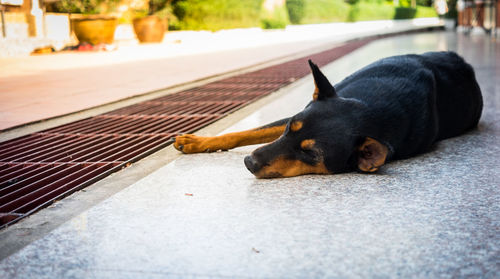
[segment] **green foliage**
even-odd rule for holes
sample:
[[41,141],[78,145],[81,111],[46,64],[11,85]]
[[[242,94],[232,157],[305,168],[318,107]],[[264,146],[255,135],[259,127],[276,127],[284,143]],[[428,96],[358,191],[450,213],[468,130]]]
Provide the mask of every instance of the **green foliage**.
[[168,2],[168,0],[149,0],[148,3],[148,15],[152,15],[155,14],[161,10],[164,9]]
[[333,22],[341,22],[345,21],[350,9],[350,5],[342,0],[305,0],[305,15],[301,23],[308,24],[320,23]]
[[409,7],[396,7],[395,10],[394,19],[407,19],[414,18],[416,14],[417,9]]
[[389,4],[380,4],[371,2],[361,1],[356,4],[352,6],[348,14],[347,21],[351,22],[360,21],[382,20],[393,19],[394,17],[394,7]]
[[[391,2],[392,4],[392,1],[382,0],[346,0],[346,2],[352,5],[355,4],[362,2],[366,3],[379,4],[383,4],[387,2]],[[401,1],[408,1],[406,0],[398,0]],[[409,1],[411,0],[407,0]]]
[[177,30],[176,26],[178,26],[178,20],[176,16],[173,13],[171,5],[169,5],[167,4],[163,9],[159,10],[156,12],[154,14],[163,19],[168,19],[168,21],[169,27],[171,27],[173,28],[168,30]]
[[115,10],[119,4],[120,0],[61,0],[56,2],[53,8],[54,12],[69,13],[94,14],[104,14],[109,13]]
[[286,0],[286,6],[288,13],[289,18],[291,23],[294,24],[300,24],[305,14],[305,0]]
[[429,7],[417,6],[417,10],[416,13],[415,18],[423,18],[436,17],[438,16],[434,8],[433,7]]
[[416,0],[417,5],[419,6],[432,7],[433,1],[434,0]]
[[445,15],[446,18],[451,19],[456,19],[458,16],[458,12],[456,8],[457,2],[456,0],[448,0],[448,6],[449,10],[448,11]]
[[271,18],[263,18],[265,19],[261,19],[261,27],[264,29],[282,29],[286,28],[287,24],[287,22],[283,20]]
[[410,7],[411,5],[411,0],[398,0],[399,4],[399,6],[404,7]]
[[262,0],[245,1],[235,0],[180,0],[172,3],[173,13],[179,21],[178,28],[192,30],[215,30],[233,28],[254,27],[259,26],[260,20],[260,12]]
[[286,7],[282,6],[284,7],[275,7],[274,11],[270,13],[266,11],[262,11],[261,26],[264,29],[279,29],[284,28],[288,25],[290,21],[289,20],[288,13]]
[[[262,5],[264,0],[154,0],[170,2],[161,10],[169,19],[169,30],[181,29],[188,30],[213,30],[262,26],[264,28],[284,28],[289,22],[306,24],[332,22],[359,21],[397,19],[401,19],[417,17],[435,17],[436,13],[432,7],[417,6],[417,10],[409,8],[410,0],[399,0],[403,7],[393,7],[393,0],[287,0],[285,6],[270,13],[263,11]],[[417,0],[417,3],[426,3],[432,0]],[[351,1],[353,5],[346,2]]]
[[386,2],[382,4],[375,3],[373,2],[361,1],[351,7],[351,9],[349,12],[347,20],[351,22],[360,21],[382,20],[389,19],[407,19],[423,17],[436,17],[437,15],[434,9],[430,7],[417,6],[417,9],[409,7],[402,7],[404,6],[395,7],[390,3]]
[[161,18],[167,18],[172,19],[176,17],[174,16],[172,12],[172,8],[170,4],[171,0],[149,0],[145,6],[141,8],[135,9],[133,11],[133,17],[136,18],[140,18],[152,15],[156,15]]

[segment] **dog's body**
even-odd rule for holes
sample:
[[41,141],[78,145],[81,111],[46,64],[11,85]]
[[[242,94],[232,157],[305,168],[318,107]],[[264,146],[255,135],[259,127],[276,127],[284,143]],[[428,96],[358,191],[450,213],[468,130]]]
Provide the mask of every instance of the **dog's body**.
[[223,150],[245,145],[272,142],[254,151],[251,156],[245,157],[245,166],[259,178],[281,177],[312,173],[338,173],[357,169],[366,172],[374,172],[388,160],[406,158],[427,151],[436,141],[459,135],[475,127],[479,120],[482,110],[482,97],[472,67],[454,52],[431,52],[421,55],[408,55],[385,58],[367,66],[348,77],[333,87],[315,64],[310,63],[316,86],[313,99],[304,110],[296,115],[253,130],[214,137],[199,137],[192,135],[177,136],[174,146],[185,153],[190,153]]

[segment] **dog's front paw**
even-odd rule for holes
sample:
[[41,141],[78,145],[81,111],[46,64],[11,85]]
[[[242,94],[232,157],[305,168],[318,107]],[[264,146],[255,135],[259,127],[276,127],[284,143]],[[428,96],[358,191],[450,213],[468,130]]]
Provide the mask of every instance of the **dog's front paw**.
[[206,137],[202,137],[190,134],[185,134],[187,135],[180,135],[175,138],[174,147],[178,150],[182,152],[187,154],[196,153],[207,152],[211,152],[211,151],[207,145],[208,138]]

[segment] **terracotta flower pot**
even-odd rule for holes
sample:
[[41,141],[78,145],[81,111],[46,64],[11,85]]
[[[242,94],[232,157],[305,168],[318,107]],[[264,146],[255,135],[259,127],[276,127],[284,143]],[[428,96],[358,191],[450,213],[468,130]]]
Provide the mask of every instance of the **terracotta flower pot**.
[[152,15],[153,16],[149,16],[142,18],[137,18],[133,20],[133,25],[135,33],[138,39],[141,43],[145,43],[162,42],[164,35],[166,31],[166,20],[163,20],[156,16]]
[[84,16],[80,17],[71,19],[72,28],[74,32],[80,43],[89,43],[93,45],[97,45],[102,43],[109,44],[113,43],[115,30],[117,25],[117,19],[113,17],[97,16]]

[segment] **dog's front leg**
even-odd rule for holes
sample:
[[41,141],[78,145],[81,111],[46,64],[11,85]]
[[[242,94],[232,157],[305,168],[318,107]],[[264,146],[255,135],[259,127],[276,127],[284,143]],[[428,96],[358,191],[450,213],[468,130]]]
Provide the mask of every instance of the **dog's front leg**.
[[230,133],[213,137],[205,137],[197,136],[192,134],[180,135],[175,138],[174,148],[185,153],[214,152],[220,150],[228,150],[237,147],[271,142],[280,137],[284,132],[289,119],[290,118],[286,118],[261,127],[250,130],[240,132]]

